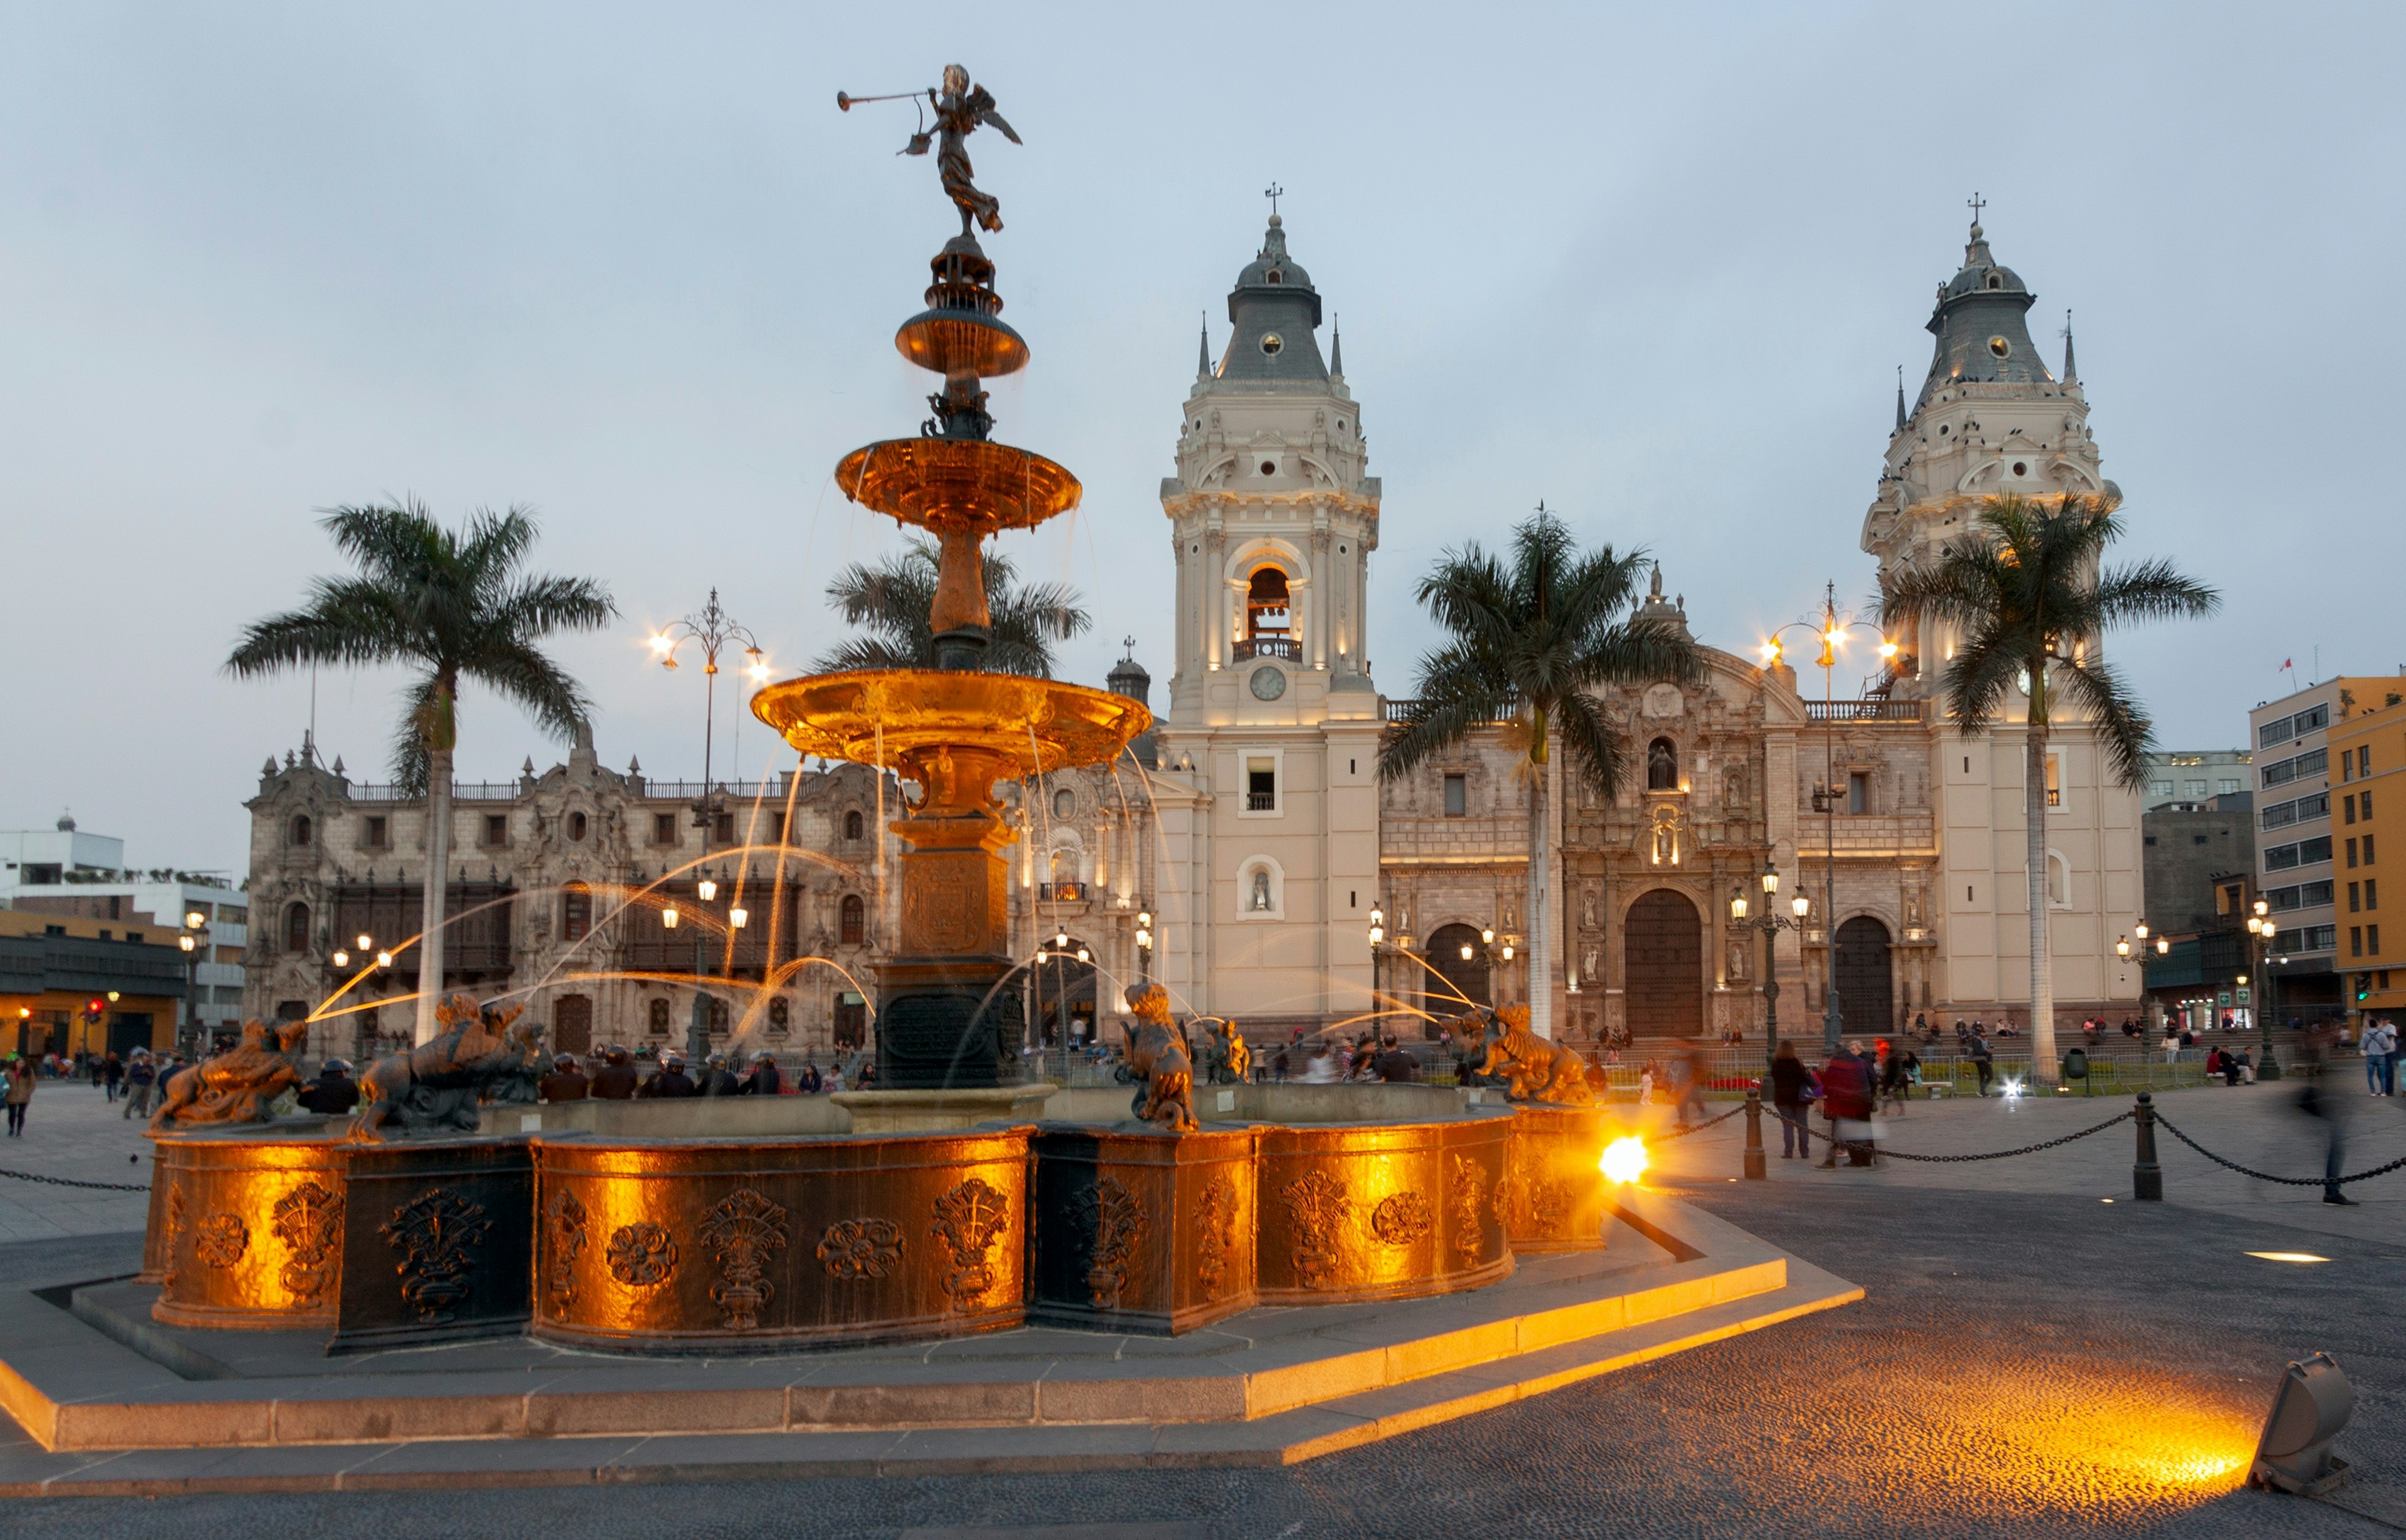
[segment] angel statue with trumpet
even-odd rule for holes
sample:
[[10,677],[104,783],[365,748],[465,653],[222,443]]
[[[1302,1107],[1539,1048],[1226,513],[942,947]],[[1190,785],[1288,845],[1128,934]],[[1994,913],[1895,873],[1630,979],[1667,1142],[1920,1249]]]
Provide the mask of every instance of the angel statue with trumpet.
[[[973,168],[965,148],[966,136],[982,125],[991,125],[1015,145],[1023,142],[1012,128],[995,109],[995,100],[984,87],[973,87],[965,67],[952,64],[943,70],[941,90],[930,88],[925,92],[935,120],[935,128],[915,133],[899,154],[925,155],[936,145],[941,183],[961,213],[963,236],[970,235],[972,219],[989,233],[1003,229],[998,199],[976,189],[972,181]],[[900,99],[897,97],[851,97],[840,92],[837,103],[842,111],[860,101]]]

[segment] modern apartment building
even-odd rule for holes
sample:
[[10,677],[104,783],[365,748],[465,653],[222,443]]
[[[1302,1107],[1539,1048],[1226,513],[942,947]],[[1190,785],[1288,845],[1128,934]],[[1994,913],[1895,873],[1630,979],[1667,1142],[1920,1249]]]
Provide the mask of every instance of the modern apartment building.
[[2246,749],[2229,750],[2187,750],[2151,754],[2145,756],[2147,773],[2142,799],[2143,813],[2172,803],[2195,804],[2251,789],[2253,780],[2250,768],[2253,755]]
[[2342,1012],[2339,869],[2335,860],[2333,728],[2350,710],[2382,702],[2406,685],[2399,677],[2334,677],[2253,710],[2249,718],[2255,773],[2258,887],[2280,928],[2267,970],[2268,1007],[2281,1021],[2334,1019]]
[[2328,728],[2335,798],[2334,941],[2344,986],[2342,1002],[2352,1013],[2399,1017],[2406,1007],[2406,915],[2394,915],[2385,939],[2381,909],[2383,854],[2385,847],[2392,898],[2406,897],[2406,678],[2385,681],[2376,691],[2355,690],[2341,701],[2342,715]]
[[[177,947],[179,932],[190,931],[194,950],[183,954],[189,989],[189,1024],[199,1033],[225,1033],[238,1027],[245,979],[243,960],[248,939],[248,900],[221,871],[128,868],[123,840],[79,831],[73,818],[63,816],[52,830],[0,830],[0,909],[96,922],[96,934]],[[178,990],[178,1010],[186,995]]]

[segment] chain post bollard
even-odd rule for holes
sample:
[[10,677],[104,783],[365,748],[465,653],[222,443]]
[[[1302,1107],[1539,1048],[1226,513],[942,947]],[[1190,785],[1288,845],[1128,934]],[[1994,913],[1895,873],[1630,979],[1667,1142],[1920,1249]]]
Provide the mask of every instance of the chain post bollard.
[[2137,1128],[2135,1159],[2132,1172],[2134,1199],[2141,1201],[2161,1201],[2163,1197],[2163,1180],[2157,1151],[2155,1134],[2156,1112],[2150,1093],[2143,1091],[2137,1095],[2134,1121]]
[[1747,1180],[1767,1180],[1766,1156],[1762,1139],[1761,1087],[1759,1083],[1748,1089],[1745,1106],[1747,1131],[1744,1157],[1744,1175]]

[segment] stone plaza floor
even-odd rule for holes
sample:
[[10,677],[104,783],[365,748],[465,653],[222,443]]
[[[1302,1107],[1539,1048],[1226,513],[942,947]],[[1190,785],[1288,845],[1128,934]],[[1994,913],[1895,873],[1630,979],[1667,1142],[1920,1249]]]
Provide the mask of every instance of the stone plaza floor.
[[[1769,1182],[1737,1182],[1742,1121],[1660,1147],[1650,1182],[1867,1289],[1867,1300],[1425,1430],[1285,1468],[724,1483],[720,1485],[16,1501],[0,1509],[0,1533],[209,1537],[281,1532],[403,1536],[530,1532],[611,1535],[1011,1536],[1634,1535],[2375,1536],[2406,1527],[2406,1351],[2399,1321],[2406,1277],[2406,1170],[2361,1184],[2358,1208],[2326,1209],[2315,1188],[2273,1188],[2219,1170],[2167,1136],[2159,1137],[2168,1203],[2131,1202],[2130,1124],[2042,1153],[1992,1162],[1819,1170],[1773,1156]],[[2356,1419],[2339,1447],[2356,1471],[2333,1505],[2242,1490],[2237,1482],[2282,1364],[2318,1349],[2331,1350],[2357,1386]],[[0,1283],[13,1289],[107,1276],[136,1254],[140,1200],[0,1180],[0,1226],[21,1242],[0,1245]],[[2317,1175],[2323,1146],[2284,1084],[2159,1095],[2165,1115],[2218,1154],[2284,1175]],[[1966,1154],[2053,1138],[2122,1111],[2126,1099],[1915,1106],[1888,1130],[1896,1151]],[[0,1147],[0,1167],[111,1180],[136,1180],[138,1140],[93,1095],[45,1086],[25,1138]],[[2406,1102],[2362,1098],[2360,1080],[2334,1077],[2331,1088],[2352,1095],[2348,1171],[2406,1156]],[[2266,1262],[2250,1251],[2309,1251],[2325,1263]]]

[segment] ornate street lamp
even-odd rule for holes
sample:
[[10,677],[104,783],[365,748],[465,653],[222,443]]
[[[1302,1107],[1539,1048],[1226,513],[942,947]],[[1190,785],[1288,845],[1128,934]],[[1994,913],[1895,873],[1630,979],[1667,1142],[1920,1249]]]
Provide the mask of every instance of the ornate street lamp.
[[[694,805],[694,817],[702,838],[701,858],[707,860],[718,813],[712,784],[712,758],[715,730],[715,684],[722,651],[731,643],[740,644],[748,662],[747,671],[756,684],[766,684],[771,671],[755,636],[722,610],[715,586],[703,610],[659,630],[650,638],[650,645],[665,671],[677,668],[676,653],[688,640],[701,647],[705,664],[705,748],[701,791]],[[698,1066],[707,1061],[711,996],[701,985],[708,973],[705,950],[709,939],[703,927],[695,930],[695,996],[686,1046],[688,1061]],[[715,898],[717,883],[706,876],[697,885],[697,899],[706,904]],[[663,925],[674,929],[677,918],[672,905],[662,910]]]
[[1834,784],[1834,724],[1833,671],[1836,655],[1851,630],[1864,629],[1879,638],[1875,649],[1882,659],[1892,666],[1902,651],[1900,645],[1872,622],[1840,614],[1834,605],[1834,584],[1826,585],[1824,611],[1817,622],[1796,622],[1775,630],[1760,649],[1765,669],[1785,659],[1781,636],[1790,629],[1814,629],[1819,646],[1816,661],[1824,673],[1825,774],[1813,792],[1812,810],[1824,815],[1826,864],[1822,923],[1826,967],[1823,1053],[1834,1055],[1845,1029],[1836,987],[1836,941],[1833,923],[1836,911],[1834,896],[1835,862],[1834,817],[1841,791]]
[[1764,1082],[1767,1086],[1777,1043],[1776,1001],[1779,992],[1776,975],[1776,934],[1782,929],[1801,930],[1811,907],[1808,897],[1800,892],[1790,900],[1789,914],[1779,913],[1775,906],[1781,878],[1769,859],[1760,876],[1762,912],[1757,916],[1743,884],[1734,888],[1729,905],[1734,928],[1760,933],[1763,939],[1762,993],[1766,1003]]

